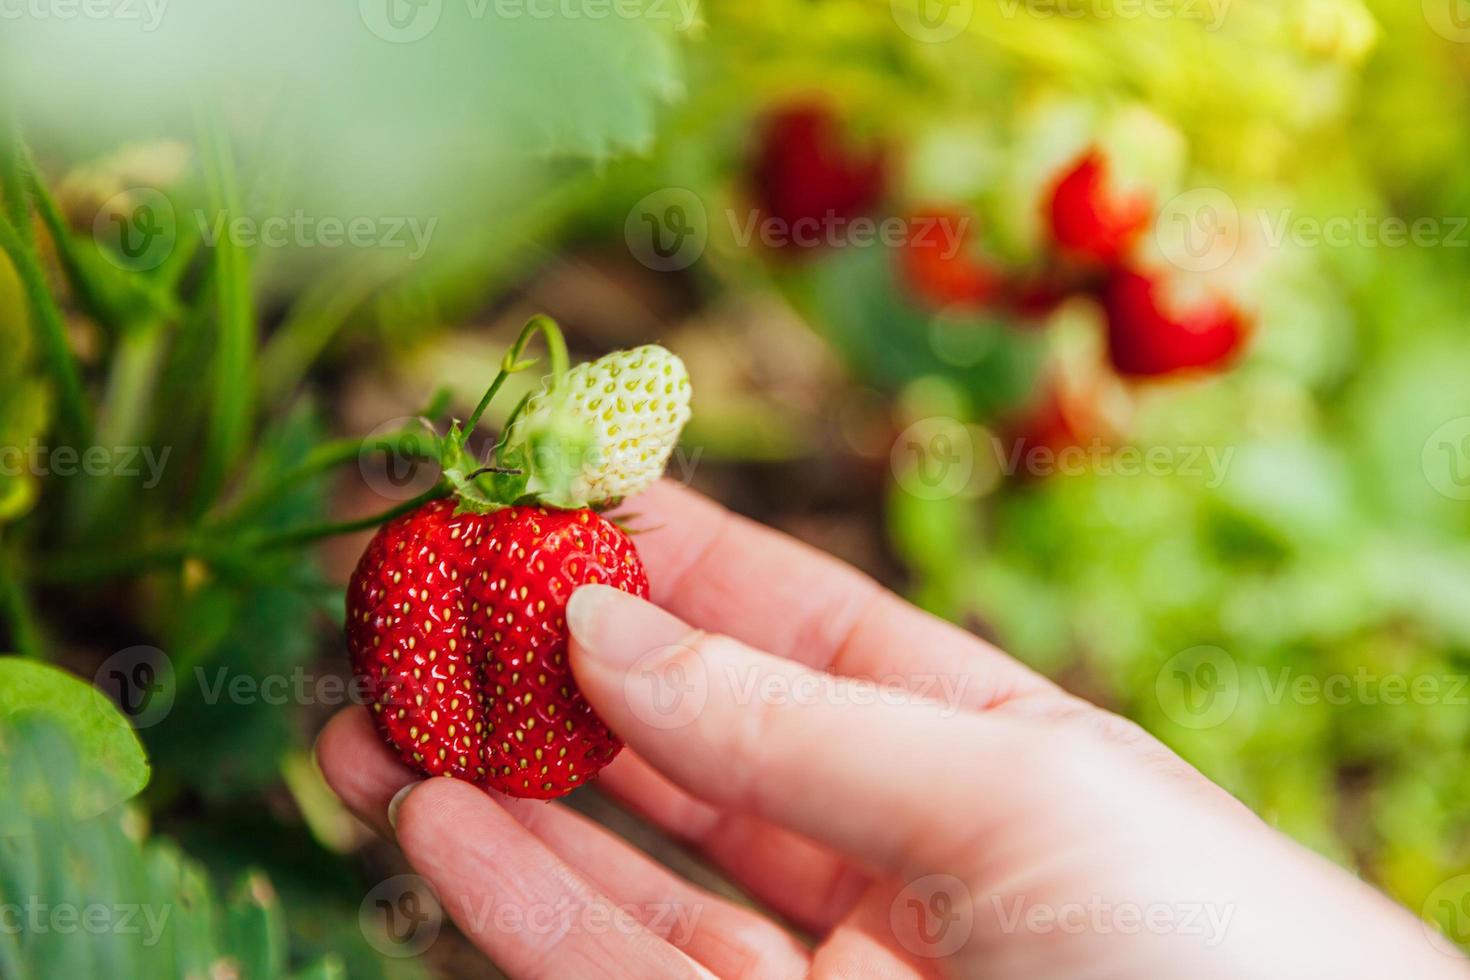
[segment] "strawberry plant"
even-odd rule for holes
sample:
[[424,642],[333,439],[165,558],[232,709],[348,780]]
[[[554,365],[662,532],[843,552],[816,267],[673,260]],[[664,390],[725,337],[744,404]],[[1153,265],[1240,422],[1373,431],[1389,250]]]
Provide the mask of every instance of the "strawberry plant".
[[[398,409],[407,419],[365,438],[337,413],[342,378],[381,355],[385,364],[437,329],[440,308],[479,305],[492,270],[514,269],[522,254],[514,235],[557,226],[581,198],[573,163],[562,165],[560,194],[477,205],[482,215],[514,213],[492,243],[441,228],[443,252],[395,264],[387,239],[376,251],[332,255],[311,239],[278,247],[247,234],[260,215],[323,190],[278,184],[270,166],[290,155],[280,144],[255,156],[211,108],[157,115],[173,138],[75,164],[91,150],[32,128],[40,147],[27,145],[17,118],[43,116],[31,100],[20,112],[6,106],[0,137],[0,437],[0,643],[32,661],[58,661],[110,691],[139,730],[152,764],[152,779],[138,802],[205,861],[190,864],[167,842],[137,852],[143,872],[161,862],[188,868],[179,903],[208,903],[216,885],[249,872],[241,916],[205,912],[178,935],[191,949],[176,961],[136,957],[105,937],[60,962],[65,975],[287,975],[420,976],[418,964],[381,957],[359,925],[358,904],[382,866],[356,856],[363,842],[309,760],[311,730],[344,695],[331,693],[336,657],[320,659],[322,632],[340,633],[345,614],[343,579],[329,577],[314,544],[368,531],[457,489],[488,499],[515,486],[514,461],[526,453],[524,490],[570,505],[570,493],[638,485],[617,427],[582,425],[547,394],[529,401],[500,473],[476,473],[467,433],[452,461],[438,455],[450,440],[427,437],[420,417],[447,424],[449,396],[426,383],[423,403]],[[638,141],[672,68],[652,59],[636,82],[617,91],[594,84],[601,107],[569,103],[543,147],[581,157]],[[352,515],[336,510],[340,493],[361,493],[367,480],[342,481],[343,471],[369,472],[371,450],[440,472],[445,483],[416,499],[369,499]],[[0,961],[5,976],[50,976],[67,939],[56,937]],[[643,414],[647,398],[623,420],[645,442],[667,436],[643,463],[660,470],[678,432]],[[56,858],[53,894],[114,884],[78,877],[54,834],[32,842]],[[620,45],[651,51],[666,43],[638,26],[616,23],[602,29],[610,72]],[[558,469],[572,453],[601,466]],[[323,274],[314,288],[298,278],[308,266]],[[350,194],[314,206],[346,211]],[[24,868],[37,854],[23,849],[8,854]],[[502,192],[516,179],[508,163],[500,171]],[[276,893],[293,904],[288,928]],[[545,178],[522,173],[524,190]],[[123,839],[104,826],[107,848]],[[273,885],[247,869],[264,866]]]

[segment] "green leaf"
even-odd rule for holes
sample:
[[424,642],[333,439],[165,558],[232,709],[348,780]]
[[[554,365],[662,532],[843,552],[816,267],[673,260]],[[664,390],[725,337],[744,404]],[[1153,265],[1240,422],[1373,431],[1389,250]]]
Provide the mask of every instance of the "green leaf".
[[345,965],[341,959],[334,955],[328,955],[293,975],[293,980],[347,980],[348,976]]
[[[0,748],[15,737],[16,726],[42,720],[54,723],[74,742],[77,755],[78,787],[86,789],[67,799],[68,814],[78,817],[95,815],[138,793],[147,784],[150,770],[140,742],[125,716],[97,689],[60,669],[9,655],[0,659]],[[13,813],[0,813],[0,832],[11,829]],[[0,757],[0,775],[4,775],[8,763]]]
[[[271,883],[259,872],[247,872],[232,901],[219,902],[205,870],[168,841],[142,842],[136,817],[125,808],[83,820],[41,809],[21,809],[16,835],[0,836],[0,901],[25,917],[34,911],[56,927],[33,930],[0,929],[0,974],[9,980],[49,980],[54,977],[201,977],[236,976],[246,980],[279,980],[290,975],[284,913]],[[0,801],[26,794],[38,776],[65,796],[94,795],[107,779],[78,767],[82,745],[52,717],[35,716],[6,726],[8,738],[0,748]],[[299,976],[325,980],[345,975],[336,956],[315,963]]]
[[284,974],[287,959],[285,922],[280,902],[268,879],[258,872],[251,872],[244,877],[237,888],[232,902],[226,913],[226,932],[230,946],[240,951],[243,977],[269,977]]
[[[363,867],[360,853],[335,854],[323,848],[306,825],[283,821],[260,806],[237,806],[214,814],[208,819],[175,823],[178,846],[206,861],[212,881],[235,881],[252,873],[267,875],[287,915],[292,968],[303,969],[327,957],[341,962],[351,980],[427,980],[419,960],[383,958],[364,935],[358,914],[364,896],[381,878],[377,870]],[[305,766],[315,766],[302,752]]]
[[[417,221],[417,237],[404,230],[405,247],[372,258],[410,261],[476,237],[487,220],[531,211],[554,184],[553,162],[599,160],[652,146],[660,106],[681,93],[683,74],[676,41],[691,6],[642,0],[626,15],[610,16],[599,0],[569,0],[535,15],[494,4],[305,4],[290,0],[258,0],[250,5],[203,0],[163,16],[155,30],[118,18],[77,19],[58,32],[58,22],[26,17],[6,24],[0,78],[28,118],[45,119],[48,130],[112,139],[154,136],[200,104],[221,107],[235,141],[255,154],[241,165],[270,171],[278,185],[257,219],[302,210],[313,216],[395,215]],[[180,222],[213,226],[218,215],[213,208],[202,217],[180,210]],[[324,260],[323,249],[300,248],[303,262]],[[245,78],[271,80],[265,85],[238,85]],[[470,176],[494,172],[493,181]]]

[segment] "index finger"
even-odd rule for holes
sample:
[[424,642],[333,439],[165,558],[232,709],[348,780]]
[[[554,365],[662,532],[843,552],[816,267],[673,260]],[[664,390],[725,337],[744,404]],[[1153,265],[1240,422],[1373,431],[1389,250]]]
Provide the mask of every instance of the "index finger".
[[[732,636],[752,646],[833,673],[904,687],[929,686],[926,695],[981,710],[1026,694],[1056,691],[1052,683],[968,631],[913,607],[858,570],[792,538],[732,512],[700,494],[664,480],[629,503],[630,510],[655,529],[636,535],[635,543],[647,569],[654,601],[700,629]],[[944,691],[946,679],[966,679]]]

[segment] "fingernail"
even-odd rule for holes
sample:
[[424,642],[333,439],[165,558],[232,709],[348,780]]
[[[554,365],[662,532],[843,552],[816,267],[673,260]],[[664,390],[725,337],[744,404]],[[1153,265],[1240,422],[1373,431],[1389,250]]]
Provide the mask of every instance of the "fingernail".
[[628,667],[651,651],[677,644],[694,632],[687,624],[651,603],[611,587],[600,585],[586,585],[574,592],[567,607],[568,626],[578,645],[592,658],[614,667]]
[[393,797],[390,801],[387,808],[387,818],[390,825],[396,830],[398,812],[403,802],[414,788],[421,784],[422,780],[417,780],[404,785]]

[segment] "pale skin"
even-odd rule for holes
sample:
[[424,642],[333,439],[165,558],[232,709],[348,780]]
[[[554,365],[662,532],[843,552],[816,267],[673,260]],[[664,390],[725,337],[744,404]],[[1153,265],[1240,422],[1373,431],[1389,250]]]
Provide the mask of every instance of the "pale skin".
[[596,785],[725,871],[759,908],[728,901],[682,879],[597,824],[561,805],[508,799],[451,779],[420,781],[382,744],[360,706],[343,711],[323,730],[316,753],[329,784],[359,817],[396,841],[463,932],[512,978],[910,978],[954,975],[992,980],[1214,978],[1466,978],[1470,969],[1451,947],[1378,891],[1287,839],[1132,723],[1078,700],[984,642],[903,602],[851,568],[676,486],[661,484],[628,507],[661,525],[636,539],[653,587],[652,604],[597,586],[578,590],[569,609],[572,667],[584,694],[628,746]]

